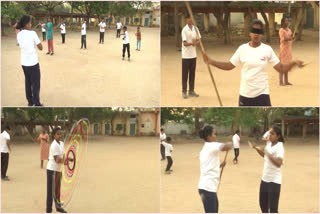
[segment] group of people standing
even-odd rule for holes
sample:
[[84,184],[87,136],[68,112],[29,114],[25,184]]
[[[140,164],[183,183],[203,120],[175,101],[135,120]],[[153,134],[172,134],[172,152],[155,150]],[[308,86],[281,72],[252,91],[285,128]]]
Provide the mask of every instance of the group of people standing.
[[[31,17],[24,15],[13,27],[16,29],[17,43],[20,47],[21,51],[21,63],[25,77],[25,90],[28,106],[44,106],[40,101],[40,81],[41,77],[40,72],[40,68],[37,49],[41,51],[43,47],[39,38],[36,32],[32,30]],[[53,38],[53,24],[51,18],[49,18],[47,23],[42,22],[37,25],[41,27],[43,41],[47,40],[48,46],[48,50],[47,55],[54,55]],[[122,60],[125,60],[125,52],[127,52],[128,57],[128,61],[130,61],[130,45],[129,34],[125,25],[124,28],[119,20],[116,25],[117,31],[116,38],[120,37],[120,32],[123,28],[122,41],[123,39]],[[80,27],[81,33],[81,49],[87,49],[86,34],[87,23],[84,19]],[[99,24],[100,34],[99,43],[104,45],[104,35],[106,27],[105,21],[102,18]],[[62,44],[65,44],[66,40],[66,25],[64,21],[60,25]],[[140,51],[141,45],[141,32],[139,26],[136,33],[137,41],[137,50]]]
[[[268,81],[267,64],[270,63],[275,70],[279,72],[281,86],[286,85],[291,85],[288,80],[288,73],[295,67],[304,68],[304,63],[299,60],[292,61],[292,42],[295,39],[291,31],[288,27],[289,23],[288,18],[284,17],[281,22],[281,27],[279,31],[280,43],[280,52],[279,59],[270,46],[261,42],[264,31],[264,26],[261,20],[253,20],[249,28],[251,41],[240,46],[233,55],[228,62],[217,61],[207,56],[206,53],[202,53],[204,62],[208,64],[223,70],[231,70],[241,64],[243,65],[241,71],[241,79],[239,97],[239,106],[271,106]],[[200,97],[195,91],[195,79],[196,61],[197,57],[196,48],[200,43],[201,36],[199,31],[193,24],[191,19],[188,15],[186,18],[186,25],[181,32],[182,42],[182,96],[185,100],[189,97]],[[188,78],[189,80],[189,93],[187,93]]]

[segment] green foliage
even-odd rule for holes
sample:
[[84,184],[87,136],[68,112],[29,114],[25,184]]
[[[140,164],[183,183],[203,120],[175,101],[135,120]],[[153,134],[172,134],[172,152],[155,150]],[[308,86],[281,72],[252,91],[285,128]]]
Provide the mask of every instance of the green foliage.
[[4,2],[1,2],[1,18],[8,17],[11,19],[18,19],[22,16],[26,14],[26,12],[22,4],[19,4],[15,2],[6,1],[2,1]]

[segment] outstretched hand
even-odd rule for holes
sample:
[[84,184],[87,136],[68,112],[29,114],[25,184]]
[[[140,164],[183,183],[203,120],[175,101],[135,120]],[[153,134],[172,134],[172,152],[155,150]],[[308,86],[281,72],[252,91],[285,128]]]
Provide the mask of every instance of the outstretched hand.
[[304,62],[300,60],[296,60],[295,62],[298,67],[301,68],[305,67],[305,66]]
[[203,59],[206,64],[208,64],[209,59],[207,55],[205,54],[207,53],[202,52]]

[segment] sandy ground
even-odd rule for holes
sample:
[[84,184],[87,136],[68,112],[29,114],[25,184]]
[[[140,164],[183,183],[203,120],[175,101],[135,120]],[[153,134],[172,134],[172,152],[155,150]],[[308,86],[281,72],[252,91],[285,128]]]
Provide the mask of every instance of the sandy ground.
[[[51,56],[46,55],[47,50],[47,42],[42,42],[44,47],[43,51],[38,51],[41,74],[41,84],[40,101],[46,106],[159,106],[160,98],[160,36],[159,28],[142,28],[142,37],[141,52],[136,51],[136,38],[134,34],[136,31],[136,27],[128,27],[130,41],[131,61],[122,61],[122,39],[116,39],[116,32],[114,29],[106,31],[104,45],[99,44],[99,29],[87,31],[87,50],[80,50],[81,42],[81,36],[80,32],[72,32],[67,30],[66,39],[66,45],[61,43],[61,37],[59,32],[54,32],[54,49],[55,55]],[[11,28],[9,36],[3,37],[1,43],[2,47],[1,52],[1,81],[2,89],[1,98],[2,106],[25,106],[28,104],[25,97],[24,82],[25,81],[20,61],[20,49],[16,44],[15,34]],[[38,36],[42,40],[41,32],[37,30]]]
[[[279,74],[269,65],[268,69],[269,83],[271,102],[272,106],[318,106],[319,102],[319,31],[304,30],[303,42],[294,42],[292,47],[293,53],[293,59],[299,59],[311,64],[302,69],[294,69],[289,75],[289,80],[294,86],[279,86]],[[198,47],[198,54],[195,84],[195,90],[201,97],[195,98],[182,99],[182,94],[181,71],[182,67],[181,52],[176,51],[175,42],[173,37],[161,37],[161,106],[220,106],[210,78],[208,70],[202,59],[200,50]],[[231,71],[225,71],[211,67],[218,89],[222,102],[224,106],[238,106],[238,102],[241,73],[241,66],[238,66]],[[224,45],[223,41],[204,35],[203,43],[208,55],[216,60],[223,61],[228,61],[236,50],[240,44],[250,41],[245,38],[234,38],[233,45]],[[276,38],[271,45],[277,55],[279,54],[279,43]]]
[[[283,181],[282,182],[279,206],[279,212],[288,213],[319,213],[319,149],[318,138],[307,139],[302,141],[302,138],[290,138],[285,145],[285,163],[282,168]],[[161,212],[168,212],[197,213],[204,212],[203,206],[198,191],[198,181],[200,173],[199,164],[199,152],[201,151],[203,144],[200,140],[182,140],[180,139],[173,142],[174,150],[172,154],[173,162],[173,173],[169,175],[163,173],[167,162],[162,160],[161,185]],[[234,153],[231,149],[227,158],[227,164],[224,170],[218,195],[219,203],[219,212],[223,213],[261,213],[259,205],[259,187],[262,175],[263,165],[263,158],[258,155],[256,151],[250,149],[247,143],[248,138],[242,137],[241,141],[239,161],[238,165],[233,164]],[[231,141],[231,137],[218,137],[217,141],[224,142]],[[221,153],[220,160],[224,159],[225,153]]]
[[[159,187],[160,183],[160,175],[159,162],[160,156],[158,148],[158,138],[154,137],[94,137],[89,140],[86,161],[84,166],[81,171],[79,183],[71,201],[66,210],[70,212],[77,213],[81,212],[88,213],[137,212],[146,212],[150,213],[159,212],[160,191]],[[46,204],[46,169],[40,169],[40,150],[39,145],[17,143],[13,138],[12,147],[13,152],[10,157],[8,175],[12,180],[8,182],[1,182],[1,212],[13,212],[34,213],[45,212]]]

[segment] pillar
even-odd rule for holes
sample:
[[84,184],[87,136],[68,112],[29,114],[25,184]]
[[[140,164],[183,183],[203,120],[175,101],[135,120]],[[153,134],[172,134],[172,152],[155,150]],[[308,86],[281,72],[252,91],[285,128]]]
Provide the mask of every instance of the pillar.
[[209,31],[209,14],[207,13],[205,13],[203,19],[204,17],[204,30],[207,34]]
[[244,16],[244,34],[245,36],[249,36],[249,27],[250,17],[249,13],[246,13],[245,11]]
[[282,134],[281,132],[282,136],[284,136],[285,125],[284,120],[281,120],[281,130]]
[[183,12],[181,15],[180,22],[180,26],[182,30],[186,24],[186,22],[185,18],[186,20],[185,15]]
[[273,36],[275,35],[275,13],[273,12],[268,13],[269,17],[268,16],[269,21],[269,25],[270,35]]
[[305,139],[307,131],[307,123],[305,123],[307,122],[303,123],[302,137],[304,139]]

